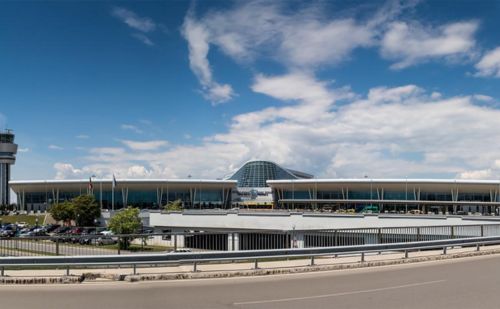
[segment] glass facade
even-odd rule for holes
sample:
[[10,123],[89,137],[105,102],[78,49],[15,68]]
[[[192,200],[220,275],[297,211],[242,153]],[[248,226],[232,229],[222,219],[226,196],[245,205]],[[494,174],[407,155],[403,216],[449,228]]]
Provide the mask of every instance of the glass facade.
[[272,162],[264,161],[252,161],[247,163],[228,179],[238,181],[238,187],[264,188],[268,186],[266,182],[268,180],[279,180],[298,179],[303,178],[302,176],[307,174],[300,172],[294,172],[298,174],[296,176],[293,171],[285,169]]
[[340,191],[318,191],[317,194],[317,198],[320,199],[343,199],[343,193]]
[[[350,200],[379,200],[380,190],[378,193],[375,189],[371,191],[367,190],[363,191],[353,190],[347,190],[343,193],[340,191],[317,191],[317,199],[334,200],[340,200],[347,199],[346,196]],[[384,191],[382,200],[416,200],[415,193],[413,190],[409,191]],[[457,201],[467,201],[490,202],[494,202],[491,197],[490,193],[470,193],[464,192],[457,195]],[[453,201],[451,192],[420,192],[420,201]],[[308,199],[312,198],[309,191],[293,190],[284,190],[283,191],[283,199]],[[496,201],[500,201],[498,197]]]
[[459,193],[458,196],[458,201],[476,201],[491,202],[491,196],[490,194],[478,193]]
[[0,133],[0,143],[14,143],[15,135],[11,133]]
[[451,191],[450,193],[442,192],[421,192],[420,196],[420,200],[427,201],[450,201],[454,200],[452,198]]
[[[152,209],[158,209],[170,202],[177,200],[181,200],[183,204],[184,208],[218,208],[230,206],[230,200],[224,200],[222,189],[218,190],[210,189],[205,190],[195,189],[182,189],[178,190],[171,190],[162,192],[154,190],[131,190],[125,191],[119,190],[115,190],[114,195],[114,208],[119,209],[124,207],[124,202],[129,206]],[[24,192],[24,205],[48,206],[57,202],[63,202],[71,199],[86,193],[86,190],[82,191],[69,191],[59,190],[58,197],[58,201],[56,201],[56,190],[43,192]],[[98,203],[102,203],[104,209],[112,209],[112,191],[102,190],[102,196],[100,190],[94,188],[93,193],[94,198]],[[230,197],[231,193],[230,189],[224,189],[225,194]],[[160,199],[160,205],[157,203]]]
[[284,198],[287,199],[310,199],[311,197],[309,191],[285,191],[284,194]]
[[375,199],[376,197],[376,192],[364,191],[349,191],[348,194],[348,198],[351,199]]
[[383,199],[388,200],[401,200],[414,199],[414,194],[412,191],[410,195],[410,192],[402,191],[384,191],[383,198]]

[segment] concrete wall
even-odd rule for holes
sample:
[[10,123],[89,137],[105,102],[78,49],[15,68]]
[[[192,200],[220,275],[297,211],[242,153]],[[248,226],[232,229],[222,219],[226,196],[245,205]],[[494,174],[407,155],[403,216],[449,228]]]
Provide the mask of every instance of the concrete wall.
[[149,222],[151,226],[193,229],[225,229],[288,230],[295,230],[331,229],[352,228],[395,227],[416,226],[466,225],[483,224],[498,224],[500,221],[487,217],[432,216],[362,215],[340,215],[322,214],[290,213],[286,212],[280,213],[262,213],[214,212],[195,212],[171,213],[151,212]]

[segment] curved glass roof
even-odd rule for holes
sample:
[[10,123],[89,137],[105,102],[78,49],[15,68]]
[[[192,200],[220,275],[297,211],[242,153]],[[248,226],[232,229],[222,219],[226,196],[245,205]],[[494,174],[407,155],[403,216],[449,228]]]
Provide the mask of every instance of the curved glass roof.
[[267,187],[266,180],[286,180],[291,179],[312,178],[313,176],[309,174],[295,171],[284,168],[275,163],[267,161],[250,161],[245,164],[231,176],[227,179],[238,181],[238,187],[252,187],[256,188],[261,187]]

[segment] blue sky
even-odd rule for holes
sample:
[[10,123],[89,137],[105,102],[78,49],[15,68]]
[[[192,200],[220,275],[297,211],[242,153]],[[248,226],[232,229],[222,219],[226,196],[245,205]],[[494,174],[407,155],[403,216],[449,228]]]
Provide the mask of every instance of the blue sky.
[[222,177],[249,159],[266,159],[322,177],[361,177],[500,178],[500,1],[327,1],[310,2],[242,1],[119,1],[36,1],[32,2],[0,2],[0,126],[15,129],[20,150],[13,172],[13,179],[86,178],[91,175],[142,178]]

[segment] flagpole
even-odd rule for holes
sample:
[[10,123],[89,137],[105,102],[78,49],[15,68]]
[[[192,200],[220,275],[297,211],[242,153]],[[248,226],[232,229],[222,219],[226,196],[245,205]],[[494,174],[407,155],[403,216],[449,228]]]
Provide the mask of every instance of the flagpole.
[[114,191],[114,181],[112,184],[112,211],[114,211],[114,194],[115,196]]

